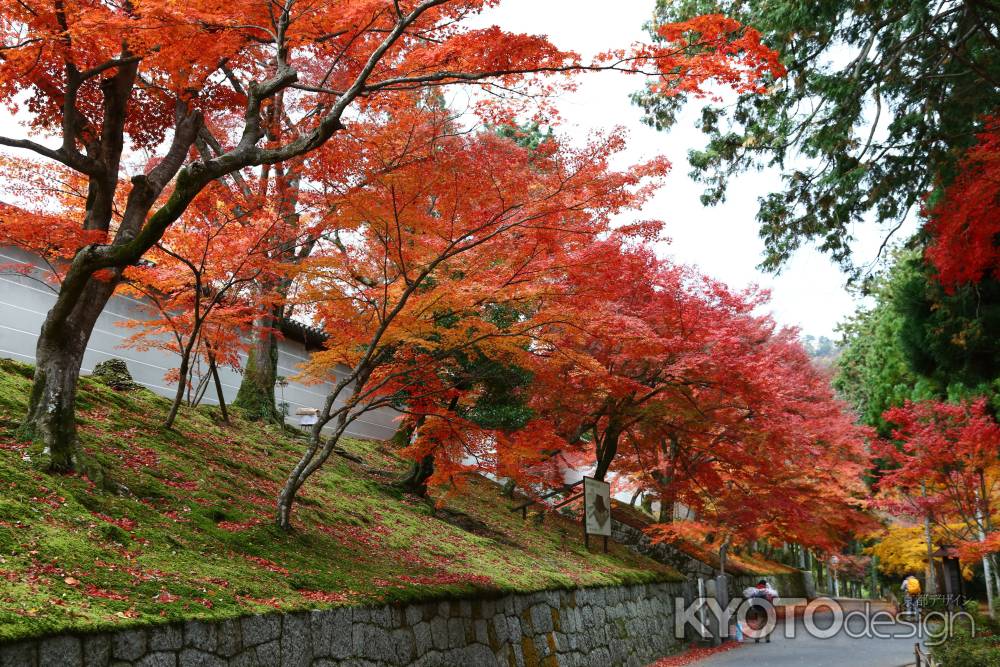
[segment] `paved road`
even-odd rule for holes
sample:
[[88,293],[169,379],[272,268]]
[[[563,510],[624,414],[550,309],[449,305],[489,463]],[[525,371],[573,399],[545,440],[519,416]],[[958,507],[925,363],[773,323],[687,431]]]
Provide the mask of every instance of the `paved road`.
[[[883,638],[858,636],[866,624],[862,615],[864,611],[864,602],[843,600],[846,615],[855,610],[861,613],[853,615],[839,633],[827,639],[820,639],[809,635],[802,619],[796,620],[794,638],[786,638],[783,625],[779,624],[772,637],[772,642],[756,644],[751,640],[742,647],[712,656],[696,663],[697,667],[818,667],[900,667],[914,663],[914,637]],[[824,629],[832,627],[833,616],[829,611],[815,613],[815,625]],[[904,625],[881,625],[878,630],[883,634],[898,634],[908,630]],[[885,604],[873,603],[871,615],[888,608]]]

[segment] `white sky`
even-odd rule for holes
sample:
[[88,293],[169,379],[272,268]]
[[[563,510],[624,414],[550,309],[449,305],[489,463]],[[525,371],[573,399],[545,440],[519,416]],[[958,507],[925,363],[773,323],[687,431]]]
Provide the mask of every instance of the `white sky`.
[[[674,167],[665,187],[638,217],[665,220],[671,243],[661,247],[661,253],[679,262],[698,266],[702,271],[736,288],[757,284],[771,290],[773,315],[782,324],[800,327],[803,334],[833,336],[834,326],[855,310],[855,301],[845,288],[845,277],[827,256],[810,247],[799,250],[777,278],[755,269],[763,257],[763,241],[759,238],[755,217],[758,197],[780,187],[777,171],[744,174],[731,180],[726,202],[716,207],[703,207],[698,199],[703,187],[689,178],[688,149],[704,146],[704,136],[695,126],[697,107],[691,104],[670,133],[659,132],[641,124],[642,110],[630,103],[629,95],[643,85],[639,77],[607,72],[582,77],[579,89],[563,98],[558,105],[565,122],[560,131],[582,136],[589,132],[623,126],[631,137],[625,159],[630,163],[661,154],[667,156]],[[585,56],[648,39],[641,27],[653,11],[653,0],[621,0],[610,4],[601,0],[505,0],[476,23],[496,24],[508,31],[547,35],[557,47],[576,51]],[[875,258],[881,237],[875,225],[857,228],[856,261],[866,263]]]

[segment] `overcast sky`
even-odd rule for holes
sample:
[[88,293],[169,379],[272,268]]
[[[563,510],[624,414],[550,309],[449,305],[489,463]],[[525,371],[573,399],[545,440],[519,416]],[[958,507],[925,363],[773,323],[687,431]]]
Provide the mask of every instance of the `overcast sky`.
[[[566,124],[561,130],[582,136],[592,131],[623,125],[630,138],[627,160],[633,162],[656,155],[667,155],[674,167],[664,190],[646,206],[641,217],[665,220],[671,243],[662,247],[662,254],[698,268],[736,288],[755,283],[771,290],[773,315],[780,323],[799,327],[804,334],[832,336],[837,323],[855,310],[855,301],[845,288],[845,277],[826,256],[811,248],[800,250],[777,278],[755,269],[763,256],[763,243],[758,236],[755,218],[758,197],[770,192],[779,184],[776,171],[745,174],[731,181],[726,203],[706,209],[698,200],[702,188],[688,177],[687,150],[704,145],[704,135],[694,126],[697,110],[693,104],[670,133],[657,132],[641,123],[641,110],[630,103],[628,95],[641,86],[641,79],[618,73],[601,73],[583,77],[579,90],[564,97],[558,105]],[[488,12],[480,21],[512,31],[547,35],[557,46],[588,55],[648,39],[641,27],[651,14],[654,0],[619,0],[615,4],[599,0],[503,0],[499,7]],[[875,226],[855,230],[857,259],[864,262],[874,259],[881,238]]]

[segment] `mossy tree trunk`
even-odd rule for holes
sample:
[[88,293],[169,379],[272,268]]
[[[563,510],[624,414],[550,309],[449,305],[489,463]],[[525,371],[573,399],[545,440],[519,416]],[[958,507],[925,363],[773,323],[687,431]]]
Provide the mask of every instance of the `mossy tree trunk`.
[[282,418],[278,411],[275,399],[275,389],[277,378],[278,346],[275,328],[279,325],[281,316],[280,309],[274,309],[258,321],[256,326],[257,334],[249,351],[247,363],[237,395],[233,405],[242,409],[248,418],[266,421],[280,421]]
[[43,443],[49,457],[48,468],[55,472],[68,472],[80,469],[76,438],[75,405],[80,368],[93,327],[118,283],[116,275],[106,280],[87,279],[88,284],[72,303],[66,303],[68,292],[61,292],[54,307],[50,310],[42,327],[36,347],[36,367],[27,415],[21,429],[22,435]]

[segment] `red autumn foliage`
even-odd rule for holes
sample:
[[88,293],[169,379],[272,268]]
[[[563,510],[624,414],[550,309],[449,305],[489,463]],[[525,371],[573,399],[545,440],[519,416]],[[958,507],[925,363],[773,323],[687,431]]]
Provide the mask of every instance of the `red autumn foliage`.
[[[1000,507],[1000,469],[996,455],[1000,448],[1000,426],[992,416],[984,398],[972,402],[950,403],[935,401],[910,402],[886,412],[884,418],[894,426],[893,440],[878,443],[878,453],[887,463],[877,486],[879,491],[878,506],[895,514],[920,517],[931,516],[958,546],[964,558],[973,559],[996,551],[1000,543],[1000,535],[991,522]],[[960,528],[957,533],[953,527],[956,523]]]
[[986,275],[1000,280],[1000,116],[990,116],[984,120],[982,132],[978,136],[978,143],[970,148],[957,168],[958,175],[946,189],[943,196],[929,212],[928,230],[933,238],[926,252],[927,259],[937,269],[938,278],[948,290],[960,284],[978,282]]

